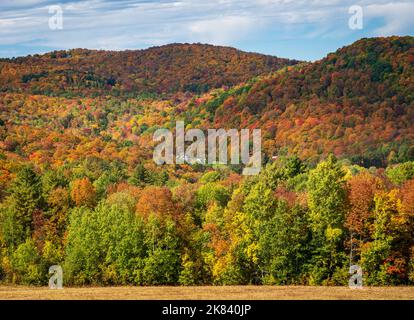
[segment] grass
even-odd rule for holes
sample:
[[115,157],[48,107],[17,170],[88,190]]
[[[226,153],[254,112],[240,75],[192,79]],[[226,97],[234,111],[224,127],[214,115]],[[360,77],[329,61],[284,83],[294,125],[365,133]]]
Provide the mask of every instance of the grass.
[[7,286],[0,286],[0,300],[8,299],[21,300],[35,299],[68,300],[66,299],[99,300],[105,299],[112,300],[193,300],[218,300],[222,299],[239,300],[284,300],[288,299],[299,300],[408,300],[414,300],[414,287],[368,287],[353,290],[347,287],[321,287],[299,286],[228,286],[222,287],[216,286],[194,287],[101,287],[66,288],[59,290],[51,290],[45,287]]

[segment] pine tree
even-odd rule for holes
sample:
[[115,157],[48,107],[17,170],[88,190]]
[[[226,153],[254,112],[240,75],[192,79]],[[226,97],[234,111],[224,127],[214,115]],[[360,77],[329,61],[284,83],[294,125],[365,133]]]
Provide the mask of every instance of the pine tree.
[[10,191],[10,199],[17,222],[23,226],[24,230],[30,231],[33,218],[32,217],[35,210],[41,210],[43,205],[42,190],[41,181],[39,177],[30,166],[23,166],[18,172],[16,178],[12,184]]
[[144,167],[145,166],[141,163],[136,166],[136,167],[132,175],[129,179],[128,182],[136,186],[143,187],[147,184],[151,182],[150,176],[148,170]]

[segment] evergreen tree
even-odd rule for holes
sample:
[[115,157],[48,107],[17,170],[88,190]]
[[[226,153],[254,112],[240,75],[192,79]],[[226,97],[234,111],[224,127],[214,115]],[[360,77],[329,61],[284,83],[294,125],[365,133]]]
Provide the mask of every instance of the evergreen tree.
[[149,171],[146,169],[142,163],[139,163],[136,167],[133,173],[129,179],[128,182],[136,186],[143,187],[147,184],[151,184],[151,179]]
[[10,200],[12,211],[15,216],[16,223],[20,224],[28,237],[32,228],[33,215],[34,211],[43,209],[42,187],[40,178],[34,171],[32,167],[28,166],[23,166],[18,172],[16,178],[11,185],[9,202]]

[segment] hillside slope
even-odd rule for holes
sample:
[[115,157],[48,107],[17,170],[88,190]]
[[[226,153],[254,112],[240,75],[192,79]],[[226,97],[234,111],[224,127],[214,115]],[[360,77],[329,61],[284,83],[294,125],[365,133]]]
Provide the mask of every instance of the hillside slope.
[[196,93],[205,92],[210,89],[225,86],[232,86],[258,75],[264,74],[298,62],[254,53],[243,52],[233,48],[198,44],[172,44],[143,50],[113,51],[96,51],[81,49],[54,52],[42,55],[37,55],[12,59],[0,59],[0,90],[4,92],[23,92],[36,94],[59,95],[71,96],[76,95],[127,95],[131,96],[144,95],[149,93],[164,94],[182,91],[187,91]]
[[[0,88],[5,92],[0,95],[0,153],[23,160],[28,158],[45,163],[63,163],[69,159],[79,159],[90,153],[110,160],[112,151],[104,151],[107,146],[123,149],[136,161],[137,154],[135,148],[140,144],[140,155],[151,159],[152,133],[159,127],[174,129],[176,120],[183,120],[192,128],[262,128],[264,158],[284,154],[296,154],[315,163],[332,151],[337,157],[346,158],[364,166],[382,166],[414,159],[414,37],[392,37],[386,38],[363,39],[332,54],[317,62],[293,65],[250,79],[251,74],[267,68],[265,60],[277,63],[278,59],[241,53],[233,49],[206,46],[174,45],[135,52],[108,53],[77,50],[72,51],[72,57],[60,58],[45,56],[21,58],[11,61],[3,61],[2,75]],[[200,95],[166,96],[162,99],[124,99],[128,92],[125,86],[142,69],[139,64],[131,63],[131,73],[121,73],[114,88],[86,86],[89,80],[80,80],[79,86],[53,77],[59,68],[68,68],[77,58],[79,63],[72,68],[79,74],[92,66],[94,75],[118,75],[114,70],[125,71],[128,64],[122,65],[120,55],[135,57],[139,54],[152,57],[152,73],[160,72],[152,86],[162,92],[176,84],[184,88],[198,70],[211,70],[196,80],[200,85],[219,86],[243,80],[240,84],[227,88],[214,89]],[[189,50],[194,60],[197,55],[210,56],[205,61],[224,61],[224,56],[213,58],[214,52],[229,53],[229,62],[213,65],[201,63],[199,68],[188,55],[173,54],[177,51]],[[46,77],[19,82],[28,67],[33,71],[49,70]],[[28,94],[35,89],[43,93],[82,95],[87,97],[52,97]],[[261,59],[250,63],[263,66],[246,73],[241,72],[252,66],[237,63],[254,58]],[[178,74],[160,73],[164,69],[182,71]],[[117,89],[121,97],[106,97]],[[119,61],[109,59],[107,55],[115,55]],[[54,60],[56,67],[47,70]],[[177,66],[165,62],[177,61]],[[228,68],[220,75],[220,68]],[[229,69],[238,64],[239,69]],[[158,54],[161,62],[156,64]],[[37,59],[39,63],[28,63]]]
[[[414,157],[414,37],[391,37],[383,38],[363,39],[349,46],[343,48],[321,60],[310,64],[303,64],[281,70],[270,77],[265,77],[251,84],[241,86],[235,89],[216,93],[214,97],[191,108],[187,111],[192,117],[193,121],[205,122],[204,126],[229,127],[236,128],[249,126],[262,128],[267,154],[272,155],[286,151],[299,154],[306,158],[317,159],[331,151],[338,156],[347,156],[364,165],[383,165],[388,162],[405,161]],[[207,110],[207,115],[198,116]]]

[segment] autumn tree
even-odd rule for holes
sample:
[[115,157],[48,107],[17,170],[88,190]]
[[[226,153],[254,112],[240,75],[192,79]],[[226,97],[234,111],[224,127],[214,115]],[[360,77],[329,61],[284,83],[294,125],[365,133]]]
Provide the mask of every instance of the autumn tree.
[[410,179],[414,178],[414,162],[406,162],[404,163],[395,165],[387,168],[386,173],[388,177],[394,184],[399,185]]
[[385,192],[381,192],[376,195],[374,200],[375,202],[374,220],[372,234],[373,241],[365,243],[361,253],[361,263],[363,268],[366,273],[366,278],[367,284],[374,285],[386,285],[392,283],[392,277],[389,271],[392,269],[392,257],[391,259],[393,241],[396,239],[396,233],[392,223],[397,217],[398,213],[396,192],[394,190],[389,193]]
[[96,203],[96,194],[95,189],[89,179],[85,177],[85,178],[74,180],[71,187],[71,197],[77,206],[82,206],[93,207]]
[[137,214],[147,219],[152,213],[159,217],[175,217],[177,213],[175,204],[173,200],[172,193],[168,188],[164,187],[159,187],[151,186],[144,189],[141,194],[136,206],[136,210]]
[[378,178],[368,173],[362,173],[353,177],[347,181],[348,196],[349,202],[349,208],[346,215],[346,224],[350,231],[355,234],[355,238],[359,236],[366,240],[369,235],[370,218],[372,218],[372,214],[374,207],[374,200],[375,194],[384,188],[382,181]]

